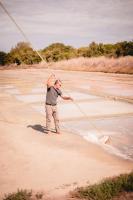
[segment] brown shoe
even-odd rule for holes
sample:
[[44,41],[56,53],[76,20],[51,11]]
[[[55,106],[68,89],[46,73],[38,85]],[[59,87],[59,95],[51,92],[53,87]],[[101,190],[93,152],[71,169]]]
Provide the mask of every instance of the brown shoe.
[[60,132],[56,132],[56,134],[62,134]]

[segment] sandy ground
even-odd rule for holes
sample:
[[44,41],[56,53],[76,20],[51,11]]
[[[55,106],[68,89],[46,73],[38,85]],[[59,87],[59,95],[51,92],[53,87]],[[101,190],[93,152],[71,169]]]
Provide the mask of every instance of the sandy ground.
[[[70,133],[64,130],[60,136],[53,133],[50,135],[43,133],[43,126],[45,126],[45,118],[41,113],[37,112],[27,103],[18,100],[11,94],[2,89],[5,87],[15,85],[23,94],[27,94],[36,84],[45,82],[46,79],[49,73],[44,70],[42,75],[42,70],[17,70],[1,71],[0,78],[1,89],[0,98],[0,175],[0,195],[1,197],[6,193],[12,192],[18,189],[32,189],[36,191],[44,191],[48,197],[55,197],[58,199],[69,192],[71,190],[79,186],[83,186],[87,184],[96,182],[106,177],[112,176],[131,171],[133,168],[133,162],[128,161],[112,155],[103,150],[101,147],[84,140],[79,136]],[[100,91],[98,81],[99,77],[99,82],[108,80],[109,84],[120,81],[117,79],[121,77],[126,80],[124,88],[129,81],[129,90],[131,85],[131,76],[126,77],[125,75],[117,77],[114,81],[111,74],[109,79],[106,75],[90,73],[92,79],[91,83],[93,92]],[[70,89],[70,84],[69,79],[73,80],[73,87],[76,88],[76,79],[78,83],[79,79],[83,85],[86,79],[90,85],[90,80],[87,79],[87,74],[83,73],[84,74],[77,73],[77,76],[75,80],[74,73],[70,75],[66,72],[57,72],[59,76],[62,74],[65,84]],[[127,99],[132,100],[132,96],[128,96]],[[123,84],[123,79],[119,84],[119,85]],[[94,81],[98,82],[94,85]]]

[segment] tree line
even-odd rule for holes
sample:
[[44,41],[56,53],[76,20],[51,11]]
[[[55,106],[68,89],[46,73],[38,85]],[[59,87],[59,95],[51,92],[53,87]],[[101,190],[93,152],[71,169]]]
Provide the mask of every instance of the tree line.
[[[93,42],[87,46],[86,47],[76,48],[73,47],[62,43],[54,43],[43,49],[39,50],[39,52],[46,62],[54,62],[62,60],[67,60],[72,58],[81,57],[97,57],[101,56],[110,57],[115,57],[117,58],[123,56],[129,56],[127,55],[133,56],[133,41],[125,41],[113,44],[109,44],[97,43]],[[0,65],[7,65],[14,64],[14,63],[18,65],[22,64],[26,64],[30,65],[38,63],[42,60],[40,58],[37,54],[31,47],[29,43],[25,42],[19,42],[18,44],[7,53],[2,51],[0,51]]]

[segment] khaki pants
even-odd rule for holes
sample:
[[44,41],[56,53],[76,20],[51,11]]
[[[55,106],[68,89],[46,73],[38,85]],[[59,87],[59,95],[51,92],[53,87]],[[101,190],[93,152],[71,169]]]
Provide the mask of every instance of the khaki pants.
[[53,116],[55,126],[56,132],[60,132],[59,125],[59,121],[57,109],[57,106],[45,105],[46,113],[46,127],[48,131],[51,131],[51,126],[52,118]]

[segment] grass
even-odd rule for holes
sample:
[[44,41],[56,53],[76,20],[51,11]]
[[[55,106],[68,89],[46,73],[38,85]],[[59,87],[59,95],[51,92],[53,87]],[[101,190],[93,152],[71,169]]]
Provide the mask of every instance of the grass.
[[97,57],[87,58],[81,57],[68,60],[61,61],[59,62],[47,64],[49,65],[49,67],[56,69],[73,70],[80,71],[97,72],[114,73],[120,73],[129,74],[133,74],[133,56],[127,56],[125,57],[115,58]]
[[[106,179],[101,182],[102,183],[86,186],[88,187],[83,187],[75,189],[72,193],[71,191],[69,198],[65,198],[65,197],[61,200],[69,200],[67,199],[75,200],[79,199],[86,200],[132,200],[133,198],[133,172],[132,172],[128,174],[123,174],[116,177]],[[11,193],[7,195],[2,199],[5,200],[48,200],[48,198],[42,193],[33,193],[32,191],[24,190],[19,190],[15,193]]]
[[36,68],[48,68],[64,70],[75,71],[80,71],[95,72],[114,73],[133,74],[133,56],[127,56],[123,57],[117,58],[97,57],[88,58],[83,57],[75,58],[67,60],[64,60],[56,62],[47,63],[45,62],[37,64],[31,65],[21,65],[17,66],[17,65],[1,66],[0,67],[1,70],[6,69],[17,69]]
[[31,191],[25,190],[18,190],[17,192],[8,194],[9,195],[4,195],[6,196],[2,199],[5,200],[41,200],[43,197],[43,193],[38,193],[34,194],[32,191],[31,189]]
[[31,200],[32,195],[32,191],[23,190],[19,190],[15,193],[13,193],[6,195],[5,196],[3,199],[4,200]]
[[[126,197],[128,194],[128,197],[130,192],[132,194],[129,196],[133,195],[133,172],[132,172],[128,174],[124,174],[116,177],[106,179],[100,183],[98,184],[91,185],[86,187],[77,188],[76,190],[72,192],[72,197],[75,198],[93,200],[109,200],[118,199],[122,199],[124,193],[125,194],[126,192]],[[117,197],[119,198],[116,198]]]

